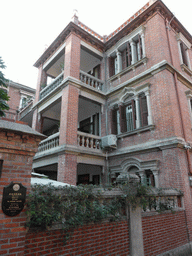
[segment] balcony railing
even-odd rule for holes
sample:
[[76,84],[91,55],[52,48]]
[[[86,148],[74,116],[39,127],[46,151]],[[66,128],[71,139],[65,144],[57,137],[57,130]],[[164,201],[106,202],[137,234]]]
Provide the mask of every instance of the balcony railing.
[[63,80],[64,76],[64,72],[62,73],[54,79],[52,83],[46,86],[40,93],[40,99],[41,99],[43,98],[53,90],[59,86]]
[[37,153],[43,152],[47,150],[49,150],[55,148],[59,146],[59,133],[60,132],[56,133],[50,136],[46,139],[41,142],[40,143],[38,148],[38,152]]
[[101,137],[99,136],[94,135],[85,133],[78,131],[77,134],[77,144],[80,148],[81,147],[89,149],[100,150],[101,148],[100,144],[101,140]]
[[93,76],[86,73],[87,72],[80,71],[80,80],[84,83],[98,90],[102,90],[102,87],[104,83],[103,81],[97,78],[93,77]]

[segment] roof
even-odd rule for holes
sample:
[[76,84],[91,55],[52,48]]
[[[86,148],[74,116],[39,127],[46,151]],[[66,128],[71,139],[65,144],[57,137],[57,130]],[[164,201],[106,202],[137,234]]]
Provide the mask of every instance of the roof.
[[36,90],[36,89],[33,88],[25,85],[23,85],[19,83],[14,82],[10,80],[9,79],[6,83],[7,86],[9,86],[20,89],[30,92],[34,94],[35,94]]
[[29,126],[28,125],[17,122],[13,122],[4,120],[0,120],[0,130],[6,130],[20,133],[24,133],[25,134],[37,136],[41,138],[41,139],[45,139],[46,137],[46,136],[36,131]]
[[70,184],[66,183],[64,183],[53,180],[46,178],[42,178],[32,177],[31,180],[31,184],[32,186],[37,185],[51,185],[55,187],[59,187],[60,186],[64,187],[67,186],[71,186]]
[[32,186],[37,185],[47,185],[51,184],[52,186],[56,187],[63,186],[61,187],[70,186],[68,183],[59,182],[54,180],[49,179],[47,175],[42,174],[34,172],[32,172],[31,175],[32,176],[31,179],[31,184]]
[[177,32],[181,32],[192,44],[192,37],[188,31],[184,27],[177,19],[174,15],[166,6],[161,0],[151,0],[139,10],[131,17],[114,31],[110,35],[102,37],[87,26],[80,22],[76,16],[74,21],[69,23],[59,35],[53,42],[46,50],[36,62],[33,66],[38,67],[47,60],[64,41],[71,32],[74,32],[78,34],[87,39],[96,46],[101,49],[106,50],[113,46],[121,37],[129,33],[149,18],[153,13],[157,11],[164,15],[168,21],[172,20],[171,25]]

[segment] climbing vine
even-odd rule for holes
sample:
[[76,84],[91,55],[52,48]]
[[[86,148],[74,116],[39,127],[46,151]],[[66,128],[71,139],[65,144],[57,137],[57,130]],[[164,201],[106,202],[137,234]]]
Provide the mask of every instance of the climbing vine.
[[28,221],[27,224],[28,227],[37,227],[42,229],[46,229],[47,227],[51,227],[53,223],[58,222],[62,223],[64,230],[68,230],[77,227],[86,223],[97,222],[107,218],[111,221],[118,219],[122,216],[122,210],[124,203],[124,198],[121,196],[117,196],[110,200],[103,200],[100,189],[90,185],[84,186],[75,186],[55,188],[54,186],[50,185],[35,185],[32,189],[28,197],[27,204]]
[[[27,209],[28,217],[27,226],[31,228],[39,228],[43,230],[51,227],[54,223],[58,223],[62,224],[63,230],[66,231],[66,241],[74,230],[78,227],[85,224],[99,222],[107,218],[110,221],[114,221],[125,216],[125,205],[127,204],[131,205],[133,209],[139,205],[145,210],[148,208],[157,210],[159,212],[173,209],[168,198],[165,202],[158,201],[156,197],[150,195],[151,188],[145,185],[139,183],[131,184],[124,183],[123,185],[116,186],[116,188],[120,189],[121,193],[114,193],[111,198],[102,196],[106,191],[112,193],[114,192],[114,187],[108,187],[102,188],[91,185],[71,186],[61,187],[57,188],[51,185],[37,185],[33,186],[27,200]],[[159,198],[161,190],[157,196]]]

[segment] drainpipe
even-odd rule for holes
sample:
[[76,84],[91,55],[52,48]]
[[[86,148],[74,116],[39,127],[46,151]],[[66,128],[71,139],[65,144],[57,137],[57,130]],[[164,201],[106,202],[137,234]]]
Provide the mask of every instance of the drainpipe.
[[[179,95],[177,74],[175,70],[173,76],[175,86],[176,94],[179,110],[181,125],[183,137],[186,142],[187,140],[187,135],[186,130],[184,124],[184,122],[181,110],[181,103]],[[170,28],[170,24],[172,21],[174,17],[174,15],[170,21],[169,23],[167,19],[166,18],[165,23],[166,30],[168,41],[168,46],[170,54],[171,62],[172,66],[174,66],[173,60],[173,56],[171,47],[170,40],[169,31],[171,30]],[[192,174],[192,166],[190,160],[190,156],[189,149],[192,147],[187,147],[187,146],[185,147],[186,151],[187,160],[189,172],[190,177]]]

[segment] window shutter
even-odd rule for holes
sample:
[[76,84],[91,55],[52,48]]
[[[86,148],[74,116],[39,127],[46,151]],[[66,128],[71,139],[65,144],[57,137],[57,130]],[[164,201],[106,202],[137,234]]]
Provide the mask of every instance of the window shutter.
[[140,105],[141,121],[141,126],[147,126],[148,124],[148,116],[147,103],[146,96],[144,95],[142,95],[138,98],[140,98]]
[[127,61],[129,67],[131,64],[132,59],[131,52],[131,48],[129,42],[127,44],[127,58],[128,60]]
[[126,120],[126,110],[125,106],[121,105],[119,105],[120,120],[121,133],[122,132],[123,133],[127,131]]
[[185,50],[186,47],[182,41],[180,44],[182,56],[183,62],[187,67],[188,65],[186,53],[186,48]]
[[155,187],[155,183],[154,176],[153,174],[150,174],[150,179],[152,188],[153,187]]
[[115,73],[115,66],[114,63],[115,65],[114,61],[115,62],[113,57],[109,57],[109,77],[113,76]]
[[132,100],[131,102],[132,106],[133,120],[133,126],[135,130],[136,128],[136,113],[135,100]]
[[111,109],[110,115],[111,119],[111,134],[117,134],[117,111],[115,109]]
[[140,58],[141,60],[143,56],[142,55],[142,46],[141,37],[142,36],[138,35],[139,39],[139,50],[140,54]]
[[122,53],[122,69],[125,69],[127,66],[126,60],[126,56],[127,50],[125,49]]

